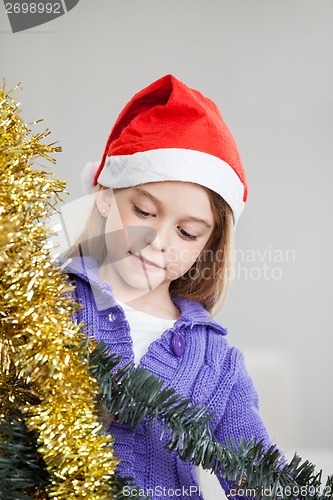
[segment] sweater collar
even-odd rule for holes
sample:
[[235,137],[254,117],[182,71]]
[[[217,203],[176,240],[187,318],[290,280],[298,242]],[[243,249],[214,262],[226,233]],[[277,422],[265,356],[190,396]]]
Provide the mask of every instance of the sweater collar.
[[[109,283],[101,281],[98,275],[98,267],[96,262],[91,256],[85,256],[81,257],[75,257],[68,259],[60,259],[61,267],[65,273],[73,274],[90,284],[91,288],[94,289],[94,295],[96,299],[96,290],[99,297],[105,297],[104,302],[109,305],[116,305],[116,301],[114,297],[112,287]],[[170,291],[170,296],[175,305],[178,307],[181,313],[179,317],[175,322],[174,328],[180,327],[183,324],[187,324],[191,328],[198,324],[204,324],[211,327],[218,333],[225,335],[228,333],[226,328],[223,327],[212,318],[209,312],[205,309],[203,305],[196,301],[192,301],[182,296],[178,295]]]

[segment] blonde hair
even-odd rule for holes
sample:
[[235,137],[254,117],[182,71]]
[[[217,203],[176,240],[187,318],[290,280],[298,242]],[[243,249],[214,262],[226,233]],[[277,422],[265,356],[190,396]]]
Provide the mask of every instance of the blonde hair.
[[[231,272],[232,267],[234,220],[231,208],[221,196],[208,188],[204,188],[208,194],[215,221],[215,225],[207,243],[197,259],[192,266],[184,275],[170,283],[169,290],[188,299],[198,301],[214,316],[221,310],[228,294],[231,282]],[[95,202],[86,224],[83,230],[74,244],[64,253],[64,257],[70,257],[88,255],[94,258],[98,265],[102,264],[106,256],[107,251],[105,241],[105,224],[106,220],[100,213]]]

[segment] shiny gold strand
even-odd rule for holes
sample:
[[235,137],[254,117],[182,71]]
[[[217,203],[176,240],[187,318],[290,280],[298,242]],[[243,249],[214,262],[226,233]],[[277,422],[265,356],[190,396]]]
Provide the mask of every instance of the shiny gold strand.
[[[34,136],[20,117],[18,105],[11,96],[12,91],[6,93],[4,84],[0,92],[0,268],[1,275],[0,294],[0,368],[1,372],[0,389],[1,402],[0,413],[5,416],[15,405],[24,413],[28,429],[37,431],[39,448],[51,477],[51,485],[46,494],[51,499],[111,499],[109,482],[118,463],[113,454],[111,436],[102,433],[95,401],[98,390],[97,381],[89,376],[86,353],[82,347],[80,326],[73,325],[71,318],[77,306],[67,293],[68,285],[63,274],[52,262],[47,241],[51,233],[46,221],[54,211],[53,207],[60,199],[59,194],[65,193],[64,182],[50,178],[53,174],[35,165],[36,159],[42,158],[55,163],[50,154],[61,150],[53,144],[46,145],[39,142],[49,135],[49,130]],[[44,492],[37,490],[34,498],[44,498]],[[41,404],[33,404],[38,397]]]

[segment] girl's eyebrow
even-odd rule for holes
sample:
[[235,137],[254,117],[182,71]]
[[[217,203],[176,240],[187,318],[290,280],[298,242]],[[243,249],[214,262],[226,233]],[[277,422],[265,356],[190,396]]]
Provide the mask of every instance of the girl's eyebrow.
[[[141,189],[137,187],[134,187],[133,190],[139,194],[145,196],[150,199],[159,206],[161,206],[161,202],[155,197],[152,194],[145,190]],[[211,224],[207,221],[203,219],[188,215],[183,218],[186,220],[192,220],[196,222],[199,222],[205,225],[209,228],[212,228]]]

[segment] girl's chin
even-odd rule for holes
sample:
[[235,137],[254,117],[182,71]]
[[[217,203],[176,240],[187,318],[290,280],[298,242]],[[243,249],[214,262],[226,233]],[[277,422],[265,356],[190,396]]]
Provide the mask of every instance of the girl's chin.
[[126,283],[130,288],[129,292],[130,294],[136,290],[139,294],[142,290],[142,293],[147,293],[151,291],[161,285],[165,280],[165,269],[160,268],[156,271],[152,271],[148,269],[145,269],[136,263],[130,262],[130,265],[127,265],[129,258],[123,261],[124,268],[118,268],[118,274],[122,276],[122,281]]

